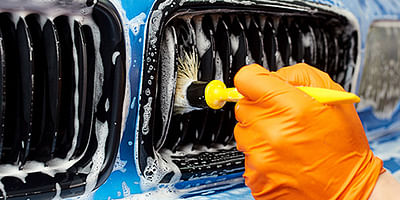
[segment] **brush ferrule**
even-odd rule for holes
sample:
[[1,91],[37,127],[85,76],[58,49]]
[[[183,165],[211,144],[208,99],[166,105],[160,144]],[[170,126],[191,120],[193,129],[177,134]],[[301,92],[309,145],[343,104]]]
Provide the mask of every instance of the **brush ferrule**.
[[188,86],[187,91],[187,99],[190,105],[194,107],[203,108],[208,108],[208,106],[205,99],[205,89],[208,83],[209,82],[198,81],[194,81]]

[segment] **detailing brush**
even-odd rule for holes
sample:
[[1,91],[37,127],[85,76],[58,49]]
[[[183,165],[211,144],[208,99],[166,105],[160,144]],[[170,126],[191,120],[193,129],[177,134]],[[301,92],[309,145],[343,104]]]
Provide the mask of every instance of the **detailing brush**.
[[[197,56],[194,52],[189,55],[189,54],[185,52],[184,57],[178,59],[176,91],[175,95],[174,114],[183,114],[195,110],[203,109],[209,107],[213,109],[220,109],[224,106],[226,102],[237,102],[244,97],[234,88],[227,88],[223,82],[218,80],[213,80],[209,82],[199,81],[197,79],[199,64]],[[319,102],[325,104],[359,103],[360,99],[358,96],[352,93],[328,89],[302,86],[298,86],[297,88],[301,90]]]

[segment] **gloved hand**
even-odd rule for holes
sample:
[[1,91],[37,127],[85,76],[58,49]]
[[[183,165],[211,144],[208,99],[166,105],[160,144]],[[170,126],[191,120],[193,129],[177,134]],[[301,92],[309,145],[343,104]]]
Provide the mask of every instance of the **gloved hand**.
[[382,161],[374,156],[370,148],[360,120],[352,104],[328,105],[321,104],[294,86],[306,86],[327,88],[344,91],[340,85],[331,80],[328,74],[305,64],[299,64],[281,69],[276,72],[270,72],[261,66],[254,64],[242,68],[236,75],[234,80],[235,86],[245,97],[236,104],[235,112],[238,123],[235,128],[234,133],[238,150],[245,153],[245,171],[244,176],[246,185],[250,188],[253,196],[257,199],[319,200],[332,199],[367,199],[373,190],[380,173],[384,171],[382,167]]

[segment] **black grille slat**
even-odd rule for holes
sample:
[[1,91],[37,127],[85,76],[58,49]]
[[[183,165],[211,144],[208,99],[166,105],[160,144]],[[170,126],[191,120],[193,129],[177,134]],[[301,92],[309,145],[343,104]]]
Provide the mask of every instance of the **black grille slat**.
[[[303,44],[304,35],[300,28],[299,23],[298,25],[297,21],[293,21],[288,31],[292,42],[291,44],[292,46],[292,50],[291,55],[295,62],[302,62],[304,57],[305,51]],[[286,57],[286,56],[287,55],[283,56]]]
[[327,36],[327,40],[330,41],[328,45],[328,73],[333,77],[331,78],[336,79],[338,64],[339,66],[339,46],[337,38],[328,33]]
[[5,95],[6,87],[5,72],[6,74],[5,61],[5,50],[3,33],[2,32],[0,28],[0,104],[1,102],[0,109],[0,162],[2,158],[3,144],[4,136],[5,116],[5,110],[6,100]]
[[[214,29],[212,19],[210,16],[206,15],[202,20],[202,24],[201,25],[204,33],[208,40],[210,44],[210,46],[206,51],[202,57],[200,58],[199,75],[199,80],[204,81],[208,81],[213,79],[215,75],[215,48],[214,33]],[[194,37],[196,36],[192,35],[190,36]],[[179,39],[178,42],[179,44]]]
[[[166,32],[164,34],[164,43],[161,45],[167,47],[161,55],[166,57],[161,58],[164,60],[168,60],[168,63],[163,63],[168,66],[168,69],[162,70],[160,73],[160,83],[166,85],[165,87],[168,87],[161,95],[164,98],[160,98],[158,102],[159,107],[162,107],[158,116],[161,117],[158,119],[164,123],[155,124],[162,130],[159,134],[153,135],[154,141],[158,141],[155,145],[156,149],[160,148],[164,143],[171,141],[171,139],[166,141],[167,137],[166,136],[172,125],[170,124],[171,118],[175,117],[172,115],[173,111],[173,107],[174,95],[169,93],[170,89],[175,89],[175,86],[171,86],[174,88],[169,88],[168,82],[171,79],[176,80],[176,67],[172,73],[166,71],[170,68],[177,65],[177,54],[178,56],[177,38],[175,28],[172,26],[167,28]],[[172,41],[166,42],[167,38]],[[165,53],[170,51],[170,54]]]
[[46,120],[46,68],[46,63],[44,57],[43,45],[42,40],[42,33],[41,26],[39,23],[39,15],[28,15],[25,19],[28,26],[29,30],[32,40],[32,45],[34,50],[32,55],[34,64],[33,73],[34,74],[33,79],[33,92],[32,96],[33,100],[32,117],[32,132],[30,144],[30,153],[26,159],[32,160],[41,159],[36,155],[41,155],[38,152],[39,146],[44,137],[44,133]]
[[[304,23],[300,26],[302,26],[302,31],[306,38],[304,42],[303,40],[304,49],[304,62],[309,64],[313,66],[317,65],[316,59],[317,55],[317,53],[316,49],[317,49],[315,33],[313,28],[311,27],[309,23]],[[308,44],[304,44],[304,43],[306,43]]]
[[75,21],[74,24],[74,35],[75,41],[74,41],[77,54],[77,60],[79,75],[78,86],[79,98],[78,107],[79,129],[79,133],[77,138],[76,149],[73,156],[79,156],[83,153],[86,148],[87,144],[86,142],[89,137],[87,134],[83,134],[83,125],[85,117],[86,105],[87,89],[87,63],[88,59],[87,54],[87,44],[85,36],[83,32],[83,27],[79,22]]
[[2,163],[12,164],[17,161],[17,157],[19,153],[18,149],[19,139],[20,138],[13,136],[16,131],[17,114],[18,90],[16,90],[18,83],[18,78],[17,67],[10,67],[13,66],[18,66],[18,50],[16,45],[17,43],[15,25],[11,20],[11,15],[3,13],[1,16],[1,21],[0,25],[2,30],[4,42],[5,50],[6,86],[5,96],[6,100],[6,109],[5,128],[3,144],[3,150]]
[[289,34],[289,31],[288,26],[286,20],[282,20],[279,25],[278,30],[277,36],[278,40],[278,50],[280,53],[281,58],[283,63],[280,65],[276,67],[279,68],[283,66],[287,66],[290,65],[290,59],[292,52],[292,43],[291,38]]
[[218,24],[217,27],[215,34],[215,43],[216,51],[217,51],[221,62],[221,66],[223,66],[222,72],[223,81],[228,84],[227,85],[231,86],[233,84],[232,73],[232,63],[231,59],[232,57],[231,46],[231,42],[229,36],[229,32],[228,27],[225,22],[225,20],[221,19]]
[[[93,134],[92,135],[93,113],[94,109],[93,104],[94,96],[95,70],[95,54],[94,39],[93,34],[90,27],[86,25],[82,26],[83,35],[85,39],[86,49],[86,66],[86,90],[81,90],[86,93],[86,101],[84,111],[82,108],[83,115],[80,116],[80,124],[82,128],[79,131],[79,135],[82,135],[81,140],[84,141],[89,141]],[[116,77],[120,75],[119,71],[123,71],[121,67],[121,56],[117,57],[114,75],[113,80],[118,80],[118,84],[113,85],[112,97],[120,96],[116,95],[116,94],[121,92],[122,83],[120,83],[121,79]],[[87,142],[85,148],[81,150],[81,154],[85,152],[89,146]],[[119,102],[119,99],[111,99],[110,105],[115,102]],[[111,127],[115,128],[119,124],[114,123]],[[79,155],[79,151],[78,153],[75,155]]]
[[75,133],[74,121],[75,117],[75,107],[74,103],[75,87],[75,64],[74,60],[68,58],[73,58],[73,49],[72,32],[69,23],[69,19],[64,16],[60,16],[62,17],[57,17],[54,21],[56,27],[58,31],[60,46],[60,56],[62,60],[61,66],[62,80],[62,86],[60,104],[60,121],[63,123],[59,123],[58,130],[57,148],[55,152],[56,157],[65,158],[69,149],[70,149],[72,145],[72,141]]
[[[216,49],[221,60],[222,69],[223,73],[223,80],[228,87],[233,87],[233,76],[235,72],[232,66],[233,57],[232,52],[230,36],[230,31],[226,22],[230,19],[224,18],[220,18],[215,35]],[[228,123],[232,123],[233,119],[229,118],[230,114],[227,112],[230,112],[230,108],[226,111],[221,112],[216,116],[219,120],[218,125],[216,128],[216,136],[212,142],[214,142],[226,144],[226,143],[231,135],[231,130],[229,130],[230,126],[227,126]],[[228,106],[231,107],[233,105]]]
[[234,17],[232,24],[231,30],[234,37],[237,37],[237,47],[236,52],[233,53],[233,60],[232,69],[237,72],[240,68],[246,64],[247,52],[248,46],[247,39],[245,35],[244,28],[243,26],[237,17]]
[[[207,42],[209,46],[205,51],[203,55],[199,57],[200,64],[198,72],[198,80],[205,81],[212,80],[215,76],[215,66],[216,44],[214,38],[215,31],[213,25],[211,16],[207,15],[201,17],[201,20],[192,23],[201,23],[199,24],[195,24],[194,27],[201,27],[206,38]],[[186,121],[194,120],[192,121],[196,123],[191,123],[190,130],[194,131],[193,135],[194,143],[197,144],[206,144],[208,138],[203,136],[206,131],[207,124],[210,122],[212,115],[208,110],[203,110],[199,111],[195,111],[191,113],[183,116],[192,117]],[[195,38],[195,35],[191,35],[191,37]],[[179,45],[179,39],[178,42]]]
[[246,34],[248,42],[249,50],[253,59],[255,63],[259,63],[260,65],[264,65],[263,60],[264,54],[264,50],[263,52],[264,47],[261,30],[260,29],[259,25],[258,25],[253,17],[248,17],[251,19],[247,19],[245,20],[250,20],[249,25],[250,26],[246,28]]
[[314,27],[314,31],[316,38],[316,47],[317,55],[316,62],[316,66],[320,69],[324,71],[327,71],[328,67],[328,43],[327,39],[326,34],[322,29],[321,31],[318,27]]
[[43,30],[43,38],[47,38],[43,42],[44,51],[47,65],[47,96],[47,118],[45,132],[45,145],[41,146],[42,157],[41,161],[47,161],[55,157],[54,156],[58,134],[58,128],[60,121],[60,104],[62,85],[61,62],[60,53],[59,55],[60,49],[58,35],[55,25],[53,21],[47,20],[44,25]]
[[34,83],[32,78],[34,65],[33,64],[33,53],[32,39],[28,27],[24,18],[19,18],[17,25],[17,31],[18,57],[20,62],[18,72],[19,75],[17,88],[19,88],[20,93],[18,96],[18,106],[16,111],[18,120],[17,123],[17,128],[15,136],[21,143],[20,149],[16,149],[20,152],[18,156],[18,161],[17,161],[20,166],[24,164],[29,153],[30,144],[32,127],[32,117],[31,112],[33,109],[33,102],[32,95],[33,91]]
[[276,31],[273,27],[273,25],[269,19],[266,19],[264,26],[264,49],[267,59],[268,65],[268,69],[272,70],[276,70],[276,64],[277,66],[276,59],[276,54],[278,50],[278,44],[276,35]]

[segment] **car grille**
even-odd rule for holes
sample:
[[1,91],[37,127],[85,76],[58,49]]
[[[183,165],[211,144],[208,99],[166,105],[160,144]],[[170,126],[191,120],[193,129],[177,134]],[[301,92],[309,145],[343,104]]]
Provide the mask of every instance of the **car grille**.
[[[148,58],[145,62],[143,88],[141,103],[144,107],[140,113],[143,117],[139,138],[142,142],[139,146],[139,166],[145,178],[149,164],[148,159],[160,157],[169,162],[172,169],[170,173],[165,173],[159,182],[169,182],[178,176],[180,181],[176,186],[182,188],[198,186],[199,182],[194,185],[193,180],[199,180],[206,177],[223,177],[232,174],[240,174],[244,168],[244,155],[236,150],[233,131],[235,125],[234,104],[227,103],[221,110],[204,109],[182,114],[173,113],[175,88],[178,59],[188,52],[193,52],[198,56],[200,63],[198,79],[204,81],[216,79],[222,80],[228,86],[233,87],[233,76],[242,66],[253,63],[257,63],[272,71],[297,63],[304,62],[323,70],[348,90],[351,90],[351,83],[358,56],[358,33],[354,25],[347,18],[330,11],[314,8],[312,13],[302,10],[264,6],[240,6],[236,9],[231,5],[222,3],[211,6],[191,3],[189,7],[191,12],[187,12],[188,7],[177,9],[165,19],[160,24],[160,40],[158,49],[150,37],[146,52],[149,57],[158,55],[158,60]],[[200,183],[208,184],[214,181]],[[307,4],[302,8],[309,8]]]
[[[26,16],[14,10],[0,13],[0,124],[0,173],[2,198],[9,198],[33,195],[49,198],[55,195],[57,183],[62,197],[83,192],[87,174],[80,169],[91,164],[93,155],[100,150],[106,158],[99,164],[105,177],[98,177],[101,183],[110,172],[109,166],[115,158],[117,150],[105,151],[104,148],[117,148],[120,133],[122,101],[124,93],[124,44],[118,20],[110,14],[112,10],[103,4],[94,6],[92,16],[78,16],[58,15],[51,17],[39,12],[32,12]],[[19,2],[7,2],[6,7]],[[120,53],[113,59],[112,58],[116,51]],[[23,178],[17,174],[23,174]]]

